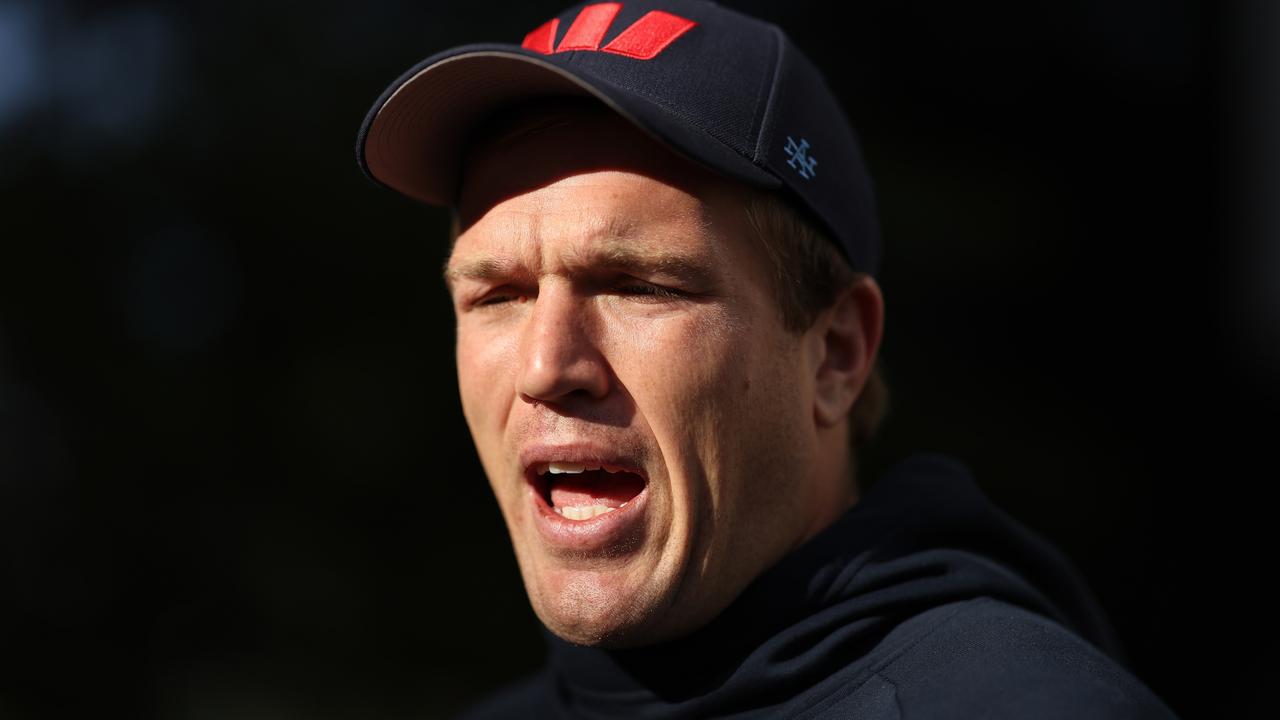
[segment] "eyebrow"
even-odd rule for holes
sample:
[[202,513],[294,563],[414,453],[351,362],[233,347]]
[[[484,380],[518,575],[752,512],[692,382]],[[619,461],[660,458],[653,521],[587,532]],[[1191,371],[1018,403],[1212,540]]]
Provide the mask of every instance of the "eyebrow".
[[508,276],[517,270],[518,263],[511,261],[505,261],[492,258],[480,258],[461,263],[456,267],[452,267],[449,260],[446,261],[443,274],[446,285],[451,287],[454,282],[461,279],[480,281],[491,280],[498,277]]
[[[571,273],[588,268],[600,268],[616,271],[623,271],[640,276],[657,276],[670,277],[699,288],[704,288],[710,285],[714,275],[709,263],[698,261],[680,254],[639,246],[630,239],[614,236],[602,237],[585,249],[571,251],[565,259]],[[512,258],[483,257],[464,261],[453,267],[446,261],[444,280],[448,286],[459,280],[490,281],[528,273],[520,262]]]

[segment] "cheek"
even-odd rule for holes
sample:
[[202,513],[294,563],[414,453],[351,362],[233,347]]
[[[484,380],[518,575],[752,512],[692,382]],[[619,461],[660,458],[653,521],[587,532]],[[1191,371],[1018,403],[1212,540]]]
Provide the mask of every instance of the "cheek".
[[495,333],[459,327],[455,349],[459,389],[464,415],[479,446],[491,435],[502,432],[506,412],[513,392],[516,346],[513,336],[509,333]]
[[619,379],[654,432],[669,462],[696,460],[704,464],[720,451],[715,439],[721,437],[724,420],[737,414],[752,372],[750,334],[745,322],[720,309],[708,308],[706,312],[645,323],[618,324],[609,334],[608,344],[610,360]]
[[634,371],[645,383],[635,391],[637,401],[671,461],[681,465],[688,481],[696,484],[685,491],[703,495],[709,511],[718,515],[741,503],[751,504],[771,495],[781,485],[795,481],[794,459],[805,442],[806,394],[796,368],[801,365],[796,345],[770,328],[762,330],[746,322],[701,323],[644,338],[647,355]]

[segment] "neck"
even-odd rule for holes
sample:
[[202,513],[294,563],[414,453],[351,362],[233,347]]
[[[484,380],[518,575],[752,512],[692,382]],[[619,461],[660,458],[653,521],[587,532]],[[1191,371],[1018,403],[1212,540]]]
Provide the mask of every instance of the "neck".
[[818,438],[818,460],[815,464],[816,475],[808,515],[812,520],[797,545],[802,544],[829,526],[856,504],[858,500],[854,458],[848,442],[848,427],[847,420],[833,427],[821,429]]

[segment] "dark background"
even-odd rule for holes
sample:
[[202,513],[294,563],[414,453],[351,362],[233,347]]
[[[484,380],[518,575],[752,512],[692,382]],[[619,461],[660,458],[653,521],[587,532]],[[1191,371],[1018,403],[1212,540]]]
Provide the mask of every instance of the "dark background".
[[[560,8],[560,2],[96,2],[0,0],[0,660],[0,718],[111,716],[174,718],[434,718],[538,664],[541,647],[500,519],[474,455],[457,403],[449,307],[439,278],[447,216],[368,185],[353,163],[354,133],[372,101],[403,69],[440,48],[477,40],[518,40]],[[884,352],[895,408],[867,465],[872,475],[916,448],[953,453],[968,462],[995,501],[1063,547],[1087,575],[1128,645],[1132,670],[1184,716],[1258,716],[1280,672],[1268,651],[1274,607],[1260,582],[1276,568],[1264,539],[1275,469],[1267,466],[1280,393],[1280,248],[1278,244],[1280,17],[1276,3],[1165,0],[1027,0],[995,3],[910,0],[791,2],[727,2],[779,23],[824,67],[861,134],[881,198],[889,327]]]

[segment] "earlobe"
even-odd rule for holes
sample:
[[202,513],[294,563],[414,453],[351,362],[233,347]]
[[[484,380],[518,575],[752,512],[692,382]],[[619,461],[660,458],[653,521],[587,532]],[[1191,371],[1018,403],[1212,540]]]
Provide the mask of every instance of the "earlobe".
[[869,275],[861,275],[856,281],[841,292],[834,304],[820,315],[810,332],[818,333],[814,340],[819,343],[819,360],[815,369],[814,418],[819,427],[834,427],[847,416],[870,376],[880,344],[883,324],[884,302],[878,284]]

